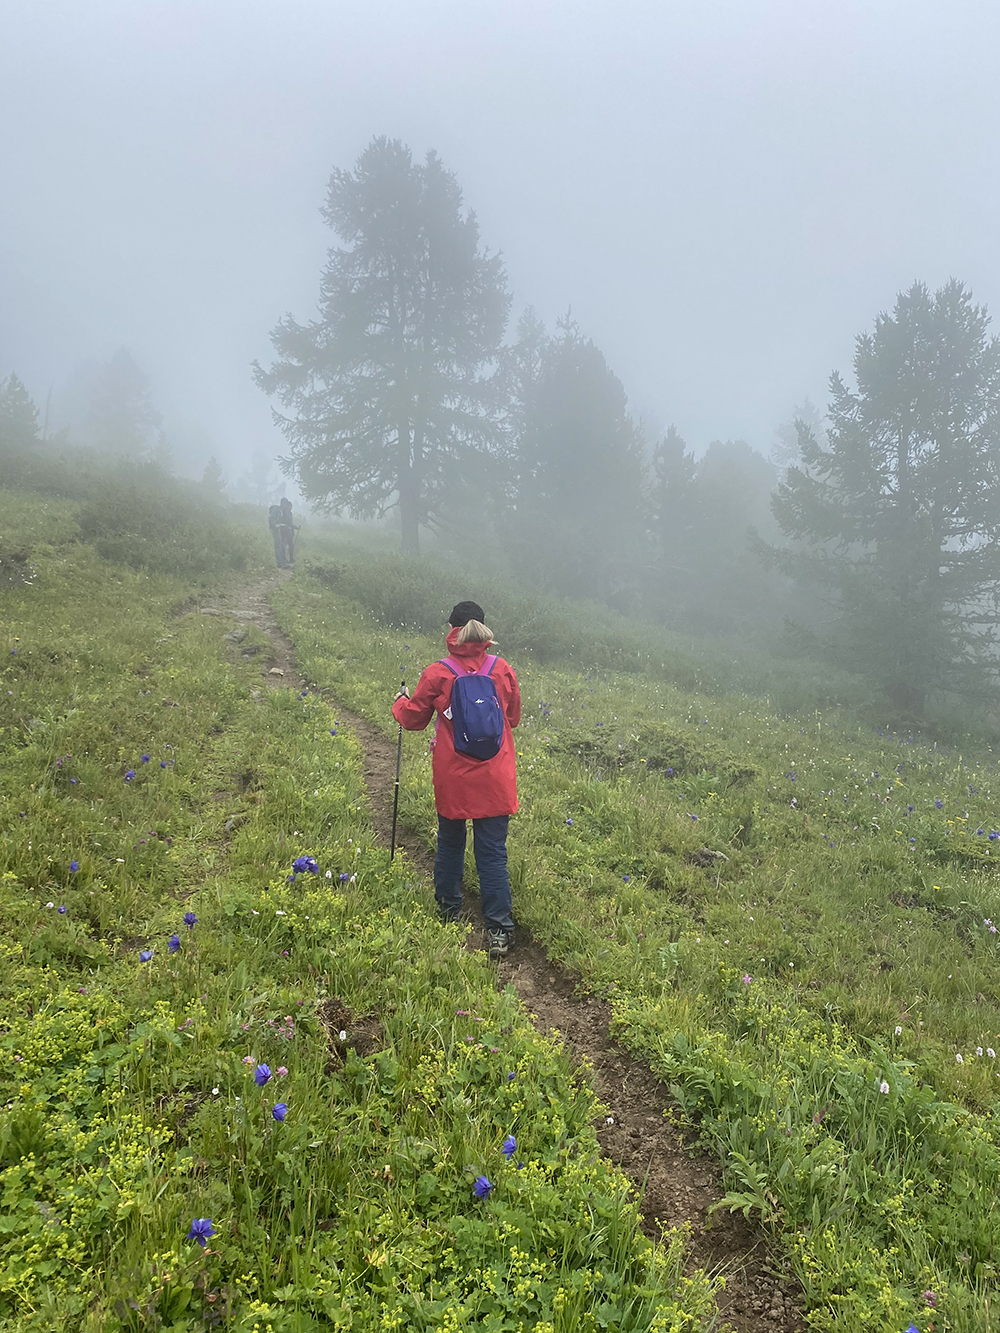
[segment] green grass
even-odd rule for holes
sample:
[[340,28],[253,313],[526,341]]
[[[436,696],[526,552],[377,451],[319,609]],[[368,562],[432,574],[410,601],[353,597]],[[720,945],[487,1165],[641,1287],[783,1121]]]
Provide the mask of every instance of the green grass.
[[[580,615],[573,661],[544,660],[509,648],[520,636],[490,605],[490,622],[521,675],[526,714],[518,739],[522,810],[511,826],[515,911],[552,955],[614,1001],[617,1030],[628,1047],[651,1063],[726,1166],[730,1205],[761,1219],[783,1237],[806,1291],[811,1328],[823,1330],[928,1328],[984,1333],[998,1324],[991,1307],[1000,1245],[1000,1136],[997,1131],[1000,967],[994,921],[1000,921],[998,781],[989,746],[972,759],[904,735],[882,736],[840,711],[783,718],[750,694],[698,694],[669,681],[667,667],[627,673],[587,669],[586,612]],[[311,679],[392,732],[388,705],[402,672],[409,679],[443,651],[438,637],[384,624],[392,587],[361,605],[334,590],[347,585],[356,596],[378,582],[368,561],[359,576],[343,570],[335,583],[302,578],[282,589],[279,612]],[[433,837],[433,806],[425,737],[406,737],[403,815]],[[439,600],[440,574],[428,573],[424,601]]]
[[[534,1031],[512,992],[496,993],[490,968],[433,918],[428,890],[402,863],[389,870],[365,813],[359,749],[317,696],[259,689],[259,669],[224,638],[227,622],[188,613],[190,584],[106,563],[76,540],[71,510],[21,495],[15,504],[21,539],[33,541],[34,584],[4,593],[0,655],[0,813],[7,836],[0,846],[0,1325],[14,1333],[224,1329],[304,1333],[314,1330],[454,1329],[698,1333],[712,1322],[711,1286],[700,1274],[686,1275],[682,1235],[655,1246],[641,1234],[627,1181],[598,1157],[594,1099],[559,1049]],[[185,1239],[193,1218],[211,1218],[215,1231],[205,1251]],[[326,1031],[320,1004],[337,997],[345,1036]],[[315,855],[320,871],[288,879],[294,857]],[[477,1200],[471,1183],[483,1174],[495,1185],[490,1198]],[[518,1140],[511,1163],[500,1152],[508,1133]],[[273,1077],[259,1088],[253,1071],[265,1062]]]

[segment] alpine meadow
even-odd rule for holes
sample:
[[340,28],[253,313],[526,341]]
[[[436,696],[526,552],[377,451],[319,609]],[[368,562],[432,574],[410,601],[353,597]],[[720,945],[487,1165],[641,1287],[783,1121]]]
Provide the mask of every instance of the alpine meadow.
[[0,245],[0,1330],[32,1333],[1000,1333],[1000,367],[990,159],[1000,119],[1000,21],[987,6],[744,6],[544,5],[229,6],[54,2],[51,13],[10,13],[0,48],[9,173]]

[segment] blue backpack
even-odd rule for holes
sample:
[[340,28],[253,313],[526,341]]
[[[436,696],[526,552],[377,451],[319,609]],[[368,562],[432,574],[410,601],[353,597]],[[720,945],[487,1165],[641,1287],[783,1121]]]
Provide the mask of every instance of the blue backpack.
[[481,672],[469,673],[452,658],[441,659],[441,664],[447,667],[456,677],[452,688],[451,703],[444,716],[452,720],[455,750],[474,759],[485,761],[496,757],[502,746],[505,722],[503,710],[491,674],[497,662],[496,655],[489,655],[485,658]]

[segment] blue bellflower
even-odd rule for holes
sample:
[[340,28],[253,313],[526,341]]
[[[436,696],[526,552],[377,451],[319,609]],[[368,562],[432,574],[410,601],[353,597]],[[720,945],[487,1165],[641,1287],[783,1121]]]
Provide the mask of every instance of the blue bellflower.
[[276,1121],[281,1122],[285,1121],[288,1109],[287,1103],[279,1102],[272,1107],[272,1116]]
[[254,1072],[254,1078],[257,1085],[262,1087],[270,1081],[272,1074],[269,1066],[265,1063],[258,1064]]
[[189,911],[184,914],[183,919],[184,923],[188,926],[189,929],[193,929],[198,920],[194,912]]
[[186,1237],[187,1240],[197,1242],[204,1250],[208,1239],[217,1234],[211,1219],[205,1218],[196,1218],[192,1220],[190,1229]]
[[124,781],[128,783],[134,780],[135,776],[135,770],[129,769],[124,776]]
[[154,951],[151,949],[140,951],[139,957],[140,962],[149,962],[153,957]]
[[502,1142],[501,1150],[505,1157],[509,1160],[513,1157],[517,1150],[517,1143],[514,1135],[508,1135]]
[[314,858],[310,856],[304,855],[294,859],[292,868],[294,874],[307,873],[317,874],[319,870],[318,864]]
[[181,947],[180,937],[175,933],[171,935],[168,941],[168,948],[171,953],[176,953]]
[[475,1196],[479,1199],[487,1199],[490,1195],[494,1187],[485,1175],[476,1178],[473,1184],[473,1189]]

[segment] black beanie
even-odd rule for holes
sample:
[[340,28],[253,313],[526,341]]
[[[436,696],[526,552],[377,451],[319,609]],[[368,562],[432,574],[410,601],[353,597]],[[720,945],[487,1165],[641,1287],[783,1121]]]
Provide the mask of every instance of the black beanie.
[[485,618],[485,614],[482,608],[475,602],[466,600],[458,603],[453,609],[449,618],[449,624],[453,627],[461,628],[471,620],[476,620],[483,622]]

